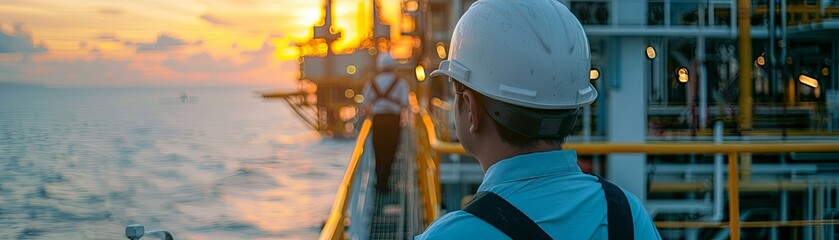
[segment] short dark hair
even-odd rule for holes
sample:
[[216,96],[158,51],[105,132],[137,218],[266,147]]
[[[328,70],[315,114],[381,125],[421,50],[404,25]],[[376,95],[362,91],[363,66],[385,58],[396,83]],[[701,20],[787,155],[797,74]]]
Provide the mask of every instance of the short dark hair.
[[[534,146],[542,142],[560,147],[564,144],[567,137],[571,132],[576,122],[576,118],[577,116],[575,110],[555,110],[556,114],[567,115],[567,117],[572,118],[567,121],[563,121],[562,124],[571,125],[569,126],[562,126],[561,129],[567,129],[567,131],[562,131],[558,136],[547,136],[535,137],[527,136],[517,132],[501,123],[494,118],[490,117],[497,132],[502,141],[513,146],[521,148],[526,148]],[[503,104],[509,104],[508,102]],[[570,114],[569,112],[575,112]]]
[[[495,129],[502,141],[513,146],[521,148],[526,148],[534,146],[542,142],[553,144],[559,147],[561,147],[570,132],[571,131],[563,132],[560,136],[552,137],[529,137],[519,133],[505,126],[493,118],[489,117],[493,124]],[[456,97],[462,97],[461,94],[465,89],[462,84],[457,83],[455,84],[456,90]],[[483,104],[485,96],[473,90],[477,99],[475,99]],[[576,122],[576,113],[568,116],[575,119],[569,123],[573,124]],[[460,110],[463,106],[462,100],[456,107]],[[576,111],[574,110],[561,110],[560,113],[563,111]],[[503,104],[509,104],[508,102]],[[486,115],[489,115],[488,111]],[[486,111],[485,106],[484,109]]]

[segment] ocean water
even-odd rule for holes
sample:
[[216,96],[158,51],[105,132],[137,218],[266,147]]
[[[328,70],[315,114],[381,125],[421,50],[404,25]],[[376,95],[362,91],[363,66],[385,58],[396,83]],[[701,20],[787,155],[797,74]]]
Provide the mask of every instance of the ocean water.
[[[147,230],[168,230],[177,239],[315,239],[327,216],[353,147],[354,141],[323,138],[306,125],[281,101],[267,102],[256,96],[252,89],[64,89],[0,88],[0,239],[124,239],[124,227],[131,224],[143,224]],[[196,103],[182,103],[179,98],[181,90],[198,97]]]

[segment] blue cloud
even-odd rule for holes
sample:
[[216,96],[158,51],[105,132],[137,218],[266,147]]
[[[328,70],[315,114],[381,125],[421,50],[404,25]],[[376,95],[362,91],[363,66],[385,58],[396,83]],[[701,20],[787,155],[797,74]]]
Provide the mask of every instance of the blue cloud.
[[25,32],[20,24],[16,24],[14,27],[14,32],[10,33],[7,33],[0,29],[0,53],[30,52],[43,52],[47,51],[46,47],[42,44],[35,45],[31,36],[29,33]]
[[189,44],[177,38],[164,33],[158,36],[156,42],[152,43],[141,43],[137,44],[137,51],[157,51],[168,50]]

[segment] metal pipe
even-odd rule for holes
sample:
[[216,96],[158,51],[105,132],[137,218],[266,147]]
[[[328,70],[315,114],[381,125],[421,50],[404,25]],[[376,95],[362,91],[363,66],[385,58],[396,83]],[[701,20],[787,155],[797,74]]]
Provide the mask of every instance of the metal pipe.
[[[770,23],[768,27],[769,31],[768,38],[768,49],[765,49],[768,55],[769,60],[768,63],[769,91],[770,96],[774,99],[777,78],[775,69],[777,68],[777,64],[778,62],[775,55],[775,51],[776,39],[777,33],[775,25],[775,16],[776,12],[775,9],[775,5],[777,0],[769,0],[769,23]],[[774,100],[771,101],[774,103]]]
[[[783,44],[780,53],[780,65],[783,66],[782,71],[781,77],[782,81],[781,80],[782,85],[787,85],[786,89],[786,93],[791,93],[794,89],[794,84],[792,83],[784,84],[788,82],[789,75],[788,70],[788,66],[786,65],[787,49],[787,21],[786,0],[780,0],[781,2],[780,6],[781,10],[781,25],[780,29],[781,33],[781,41]],[[793,102],[794,97],[790,94],[784,94],[785,97],[788,96],[787,100],[782,105],[785,112],[788,103]],[[785,124],[782,124],[783,132],[786,133],[786,128]]]
[[738,153],[728,153],[728,172],[731,173],[728,178],[729,188],[729,219],[730,239],[735,240],[739,240],[740,232],[739,193],[738,184],[739,184],[739,180],[736,174],[737,173],[738,157]]
[[[705,18],[704,14],[700,14],[699,17],[699,34],[697,38],[697,42],[696,53],[698,61],[699,87],[699,128],[703,130],[707,128],[707,107],[708,103],[707,94],[708,88],[707,90],[708,81],[704,62],[705,60],[705,38],[703,30],[705,28]],[[700,4],[699,9],[700,7],[701,12],[707,11],[704,5]],[[709,12],[713,12],[712,8]]]
[[[601,37],[693,37],[699,34],[699,28],[695,26],[678,25],[676,26],[651,26],[647,25],[633,26],[621,26],[617,28],[611,26],[595,25],[589,25],[585,27],[586,34],[590,37],[596,36]],[[725,38],[730,37],[730,28],[710,26],[703,30],[706,37],[719,38]],[[750,31],[753,38],[765,38],[769,32],[764,29],[751,29]],[[800,33],[803,30],[795,30]]]
[[752,71],[751,61],[752,55],[750,25],[751,9],[751,2],[748,0],[738,0],[738,6],[737,10],[738,14],[739,38],[740,62],[739,85],[739,105],[740,109],[739,114],[739,131],[752,130],[752,110],[753,106],[752,91],[753,88],[751,79]]
[[713,1],[708,1],[708,5],[709,5],[707,10],[708,14],[708,21],[711,23],[708,25],[712,26],[715,25],[715,7],[714,5],[715,1],[711,0]]
[[665,0],[664,3],[664,24],[666,28],[670,26],[671,22],[670,17],[671,19],[671,5],[669,0]]
[[[839,40],[837,40],[833,42],[833,53],[832,55],[834,58],[839,57]],[[835,87],[835,86],[839,86],[839,74],[831,74],[833,80],[833,84],[832,85],[834,90],[835,90],[839,89],[839,87]],[[831,63],[832,65],[830,69],[831,71],[836,72],[839,68],[839,59],[832,59]]]
[[789,220],[788,213],[789,209],[789,196],[788,191],[785,190],[781,192],[781,198],[780,203],[781,201],[780,212],[780,218],[781,222],[785,222]]
[[[729,22],[730,27],[729,34],[732,39],[737,37],[738,32],[736,28],[738,26],[734,23],[736,23],[738,19],[738,11],[730,11],[731,13],[731,17]],[[730,8],[728,9],[737,9],[738,2],[732,1],[730,3]]]
[[769,32],[768,36],[769,40],[769,46],[767,50],[769,59],[769,64],[771,83],[774,84],[774,78],[771,78],[774,74],[774,69],[778,61],[775,57],[775,44],[777,44],[775,41],[776,34],[775,21],[775,0],[769,0],[769,13],[768,11],[769,18],[769,27],[768,25]]
[[741,163],[740,176],[741,180],[748,181],[751,179],[751,169],[752,157],[752,153],[741,153]]
[[[714,168],[713,187],[714,185],[713,194],[713,213],[709,220],[710,221],[719,221],[723,219],[723,193],[724,189],[723,182],[723,158],[722,154],[718,153],[714,157]],[[714,140],[716,144],[722,144],[723,126],[723,121],[716,121],[714,129]]]
[[[804,219],[809,220],[813,220],[813,206],[814,192],[812,184],[812,180],[808,179],[807,182],[808,187],[807,190],[807,194],[805,197],[805,206],[806,211],[804,211]],[[813,239],[812,227],[808,226],[803,228],[804,239]]]
[[[816,193],[815,202],[815,220],[823,220],[824,206],[824,196],[825,188],[824,179],[819,178],[819,189]],[[815,234],[814,239],[822,239],[823,231],[822,226],[815,226]]]

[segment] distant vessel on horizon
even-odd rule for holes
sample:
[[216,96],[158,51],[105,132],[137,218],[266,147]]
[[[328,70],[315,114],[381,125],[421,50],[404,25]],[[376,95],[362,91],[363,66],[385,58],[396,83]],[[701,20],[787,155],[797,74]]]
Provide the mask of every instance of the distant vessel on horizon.
[[181,91],[180,100],[183,103],[197,103],[199,99],[199,97],[195,96],[189,96],[185,91]]

